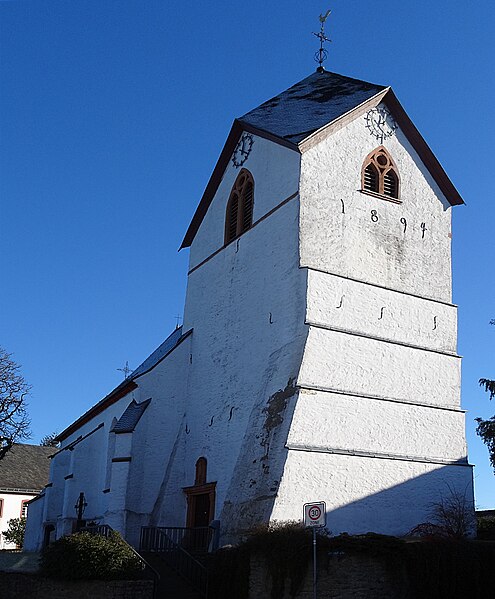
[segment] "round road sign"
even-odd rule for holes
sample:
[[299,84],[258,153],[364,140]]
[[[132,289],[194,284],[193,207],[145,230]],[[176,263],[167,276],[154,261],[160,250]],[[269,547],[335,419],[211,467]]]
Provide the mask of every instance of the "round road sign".
[[314,521],[318,520],[321,516],[321,510],[319,506],[317,505],[312,505],[314,506],[310,506],[308,510],[308,514],[311,520]]

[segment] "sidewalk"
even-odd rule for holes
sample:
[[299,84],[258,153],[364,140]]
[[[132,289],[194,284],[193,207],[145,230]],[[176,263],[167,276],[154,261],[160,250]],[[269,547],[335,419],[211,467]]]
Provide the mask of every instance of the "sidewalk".
[[0,571],[13,572],[22,572],[33,573],[38,571],[39,567],[39,560],[40,554],[33,552],[18,552],[0,551]]

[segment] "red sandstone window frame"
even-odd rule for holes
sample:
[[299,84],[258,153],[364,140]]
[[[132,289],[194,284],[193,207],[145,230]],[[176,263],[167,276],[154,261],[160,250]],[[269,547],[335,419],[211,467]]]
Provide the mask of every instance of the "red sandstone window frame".
[[361,173],[361,192],[382,198],[395,203],[401,203],[400,194],[400,179],[398,169],[392,157],[383,145],[375,149],[367,155],[363,163]]
[[252,227],[253,221],[254,199],[254,179],[249,170],[243,168],[238,175],[230,193],[226,209],[224,243],[226,245],[237,238]]
[[0,498],[0,519],[3,515],[3,511],[4,499],[2,498]]
[[[28,505],[27,505],[30,500],[23,500],[21,501],[20,518],[27,517],[27,515]],[[24,513],[24,509],[25,511],[25,516]]]

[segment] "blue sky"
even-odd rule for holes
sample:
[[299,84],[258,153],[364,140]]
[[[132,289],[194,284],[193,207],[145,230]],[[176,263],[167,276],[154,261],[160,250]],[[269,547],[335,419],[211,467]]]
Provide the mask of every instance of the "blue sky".
[[[318,15],[329,7],[323,2],[170,2],[154,0],[0,1],[0,270],[2,277],[0,300],[0,344],[13,354],[33,388],[30,403],[34,443],[53,431],[60,431],[122,380],[120,369],[127,361],[134,368],[169,334],[183,308],[188,252],[176,252],[234,119],[314,71]],[[489,417],[495,410],[477,384],[479,377],[495,377],[495,329],[487,323],[495,316],[492,229],[495,213],[491,180],[494,127],[492,113],[495,4],[482,0],[472,9],[459,0],[407,0],[387,6],[363,1],[335,0],[329,23],[329,70],[392,87],[468,204],[454,209],[454,302],[459,304],[459,352],[463,357],[463,405],[466,409],[470,460],[475,464],[476,495],[479,507],[494,507],[495,482],[484,446],[474,433],[474,416]]]

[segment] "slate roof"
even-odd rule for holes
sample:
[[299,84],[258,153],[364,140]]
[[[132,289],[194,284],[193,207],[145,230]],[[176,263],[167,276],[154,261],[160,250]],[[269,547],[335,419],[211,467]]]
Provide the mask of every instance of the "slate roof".
[[148,399],[138,404],[134,399],[126,409],[120,418],[111,429],[113,433],[126,433],[133,432],[141,417],[152,399]]
[[0,491],[26,491],[37,493],[41,491],[48,482],[50,463],[49,457],[58,450],[54,447],[48,447],[24,444],[15,444],[5,455],[0,461]]
[[238,120],[292,142],[298,143],[317,130],[347,113],[386,88],[385,86],[377,85],[330,72],[326,72],[313,74],[241,117]]
[[168,353],[173,349],[180,339],[182,335],[182,327],[177,327],[166,339],[146,360],[131,373],[130,378],[131,380],[150,370]]

